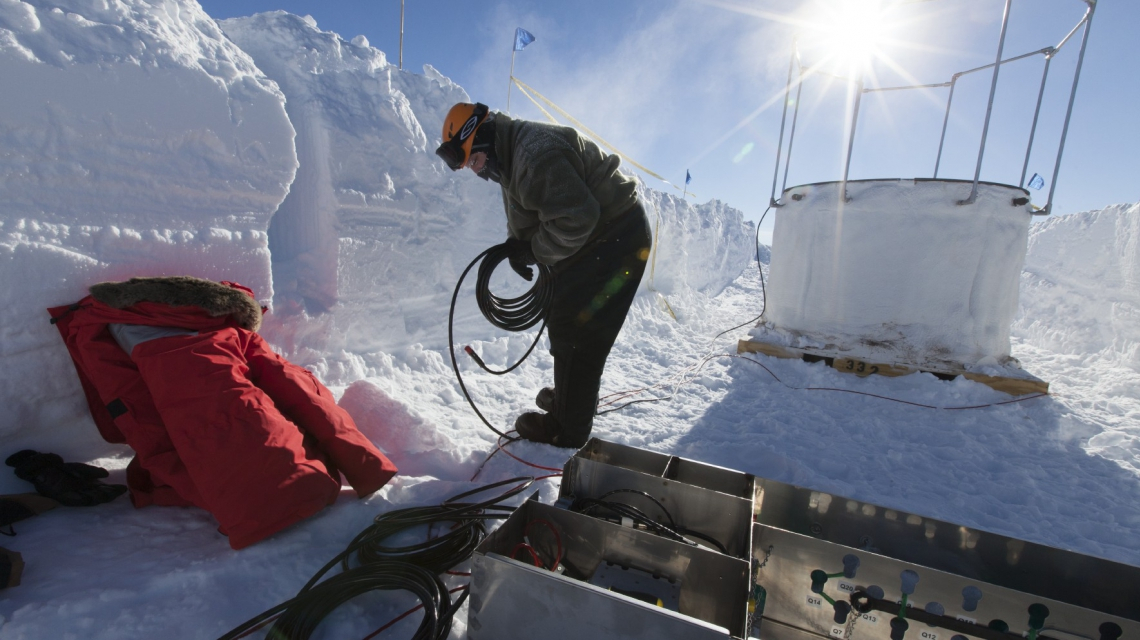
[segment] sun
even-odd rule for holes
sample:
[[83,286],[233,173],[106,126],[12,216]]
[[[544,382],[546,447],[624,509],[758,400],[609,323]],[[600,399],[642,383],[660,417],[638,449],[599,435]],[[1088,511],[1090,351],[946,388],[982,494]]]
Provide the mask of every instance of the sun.
[[804,52],[807,63],[827,72],[853,78],[860,76],[868,71],[875,60],[886,55],[885,49],[892,39],[893,26],[890,14],[890,3],[883,0],[818,0],[807,6],[798,21],[800,49]]

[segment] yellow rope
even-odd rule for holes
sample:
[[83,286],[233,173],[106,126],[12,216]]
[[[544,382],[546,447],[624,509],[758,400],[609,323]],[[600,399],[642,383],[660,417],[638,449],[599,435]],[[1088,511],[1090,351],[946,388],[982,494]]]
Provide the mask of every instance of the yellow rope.
[[[658,174],[652,171],[629,157],[547,98],[539,92],[517,78],[512,76],[511,80],[525,92],[530,91],[550,107],[592,138],[630,164],[651,176],[669,185],[678,190],[687,191],[670,182]],[[535,102],[536,106],[553,122],[558,123],[548,112]],[[534,102],[533,98],[528,94],[526,95]]]
[[[524,89],[520,85],[520,90],[546,117],[552,124],[561,124],[558,120],[551,115],[541,104]],[[514,79],[512,75],[512,80]]]

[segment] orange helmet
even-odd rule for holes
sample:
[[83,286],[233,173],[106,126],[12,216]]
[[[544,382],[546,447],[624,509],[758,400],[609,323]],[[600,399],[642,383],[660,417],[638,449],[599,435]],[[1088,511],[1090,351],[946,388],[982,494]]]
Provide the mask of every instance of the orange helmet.
[[442,144],[436,149],[436,154],[442,158],[451,170],[456,171],[464,167],[470,155],[476,131],[486,118],[489,112],[488,107],[481,103],[472,104],[468,103],[457,103],[450,110],[444,120],[442,131]]

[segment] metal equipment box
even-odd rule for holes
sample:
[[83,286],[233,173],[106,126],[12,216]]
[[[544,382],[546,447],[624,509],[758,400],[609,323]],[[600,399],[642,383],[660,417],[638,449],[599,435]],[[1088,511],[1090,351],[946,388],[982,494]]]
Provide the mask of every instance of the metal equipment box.
[[[478,547],[473,558],[468,634],[471,640],[644,638],[814,640],[1140,640],[1140,568],[1036,544],[672,456],[592,439],[565,464],[559,500],[554,506],[529,499]],[[679,529],[701,533],[686,544],[639,528],[569,510],[576,499],[619,499],[648,513],[658,512]],[[512,559],[524,542],[536,551],[533,558]],[[539,555],[550,565],[561,550],[561,567],[538,568]]]
[[[809,640],[822,636],[845,640],[1019,640],[1140,640],[1140,568],[1134,567],[769,480],[757,479],[756,518],[753,535],[753,552],[757,568],[754,578],[763,600],[760,636],[766,640]],[[830,602],[861,603],[870,610],[841,616]]]
[[[474,556],[468,617],[468,637],[472,640],[500,640],[525,639],[573,640],[611,638],[690,638],[696,640],[724,640],[743,637],[747,616],[746,603],[749,590],[749,562],[680,543],[529,499],[480,545]],[[621,592],[590,584],[589,579],[608,563],[629,570],[636,570],[677,585],[679,611],[673,611]],[[565,573],[559,573],[510,558],[513,550],[523,538],[527,523],[543,519],[560,531]],[[552,534],[544,533],[541,538],[532,532],[533,540],[547,558],[555,556]]]

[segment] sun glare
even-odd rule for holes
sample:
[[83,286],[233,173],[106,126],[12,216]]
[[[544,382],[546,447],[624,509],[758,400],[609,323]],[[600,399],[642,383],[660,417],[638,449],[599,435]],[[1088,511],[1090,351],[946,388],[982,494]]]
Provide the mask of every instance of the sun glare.
[[818,65],[823,70],[847,77],[857,77],[868,71],[872,62],[885,54],[883,50],[891,36],[891,26],[883,0],[820,0],[811,5],[809,10],[803,15],[800,36],[802,49],[809,58],[806,63],[813,66]]

